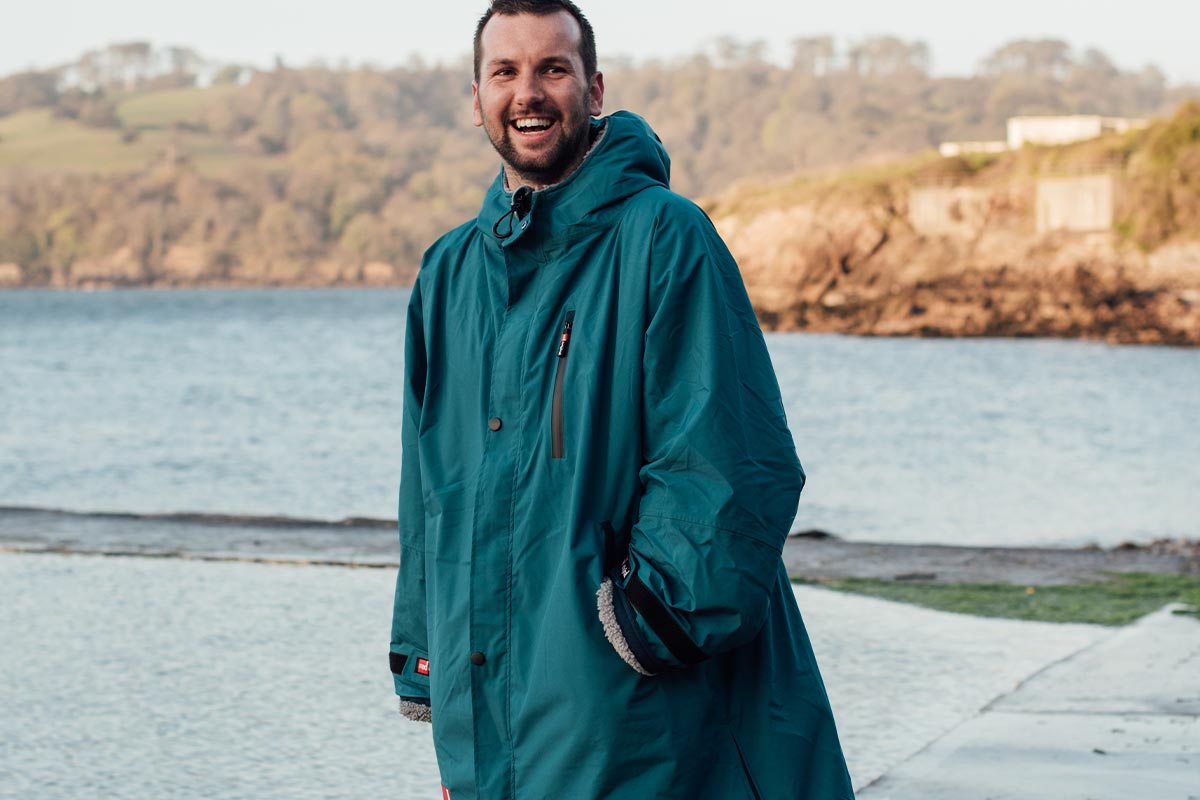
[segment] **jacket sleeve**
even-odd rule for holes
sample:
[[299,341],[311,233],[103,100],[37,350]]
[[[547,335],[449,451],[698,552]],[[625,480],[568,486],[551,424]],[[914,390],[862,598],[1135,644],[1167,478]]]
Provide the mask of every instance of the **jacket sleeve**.
[[411,293],[407,314],[404,359],[401,472],[398,507],[400,558],[395,592],[390,645],[390,664],[401,713],[413,720],[429,721],[429,674],[424,534],[424,511],[421,470],[417,439],[425,385],[426,363],[419,278]]
[[597,599],[606,634],[626,663],[646,675],[693,664],[752,640],[764,623],[782,549],[795,514],[804,478],[786,422],[778,385],[763,338],[735,262],[704,213],[690,205],[678,217],[659,224],[654,241],[643,362],[644,465],[640,474],[642,489],[637,522],[627,531],[610,531],[609,571]]

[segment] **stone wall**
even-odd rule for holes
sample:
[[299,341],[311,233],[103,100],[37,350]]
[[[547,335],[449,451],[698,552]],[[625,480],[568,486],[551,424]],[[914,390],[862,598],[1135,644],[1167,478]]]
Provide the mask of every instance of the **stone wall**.
[[1081,232],[1109,230],[1112,226],[1114,215],[1114,182],[1111,175],[1089,175],[1076,177],[1040,179],[1037,184],[1036,209],[1036,229],[1039,234],[1054,231],[1072,231]]

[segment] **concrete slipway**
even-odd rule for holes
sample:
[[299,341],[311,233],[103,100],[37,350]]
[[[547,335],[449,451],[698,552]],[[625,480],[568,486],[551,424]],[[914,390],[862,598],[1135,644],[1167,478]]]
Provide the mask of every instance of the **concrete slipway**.
[[[291,800],[358,800],[365,797],[435,797],[441,793],[429,726],[400,718],[379,646],[390,616],[394,574],[388,569],[344,569],[175,558],[0,553],[0,607],[5,608],[0,669],[0,799],[124,797],[131,800],[287,797]],[[893,798],[1127,798],[1169,800],[1199,796],[1200,621],[1161,612],[1123,629],[969,617],[797,584],[794,588],[819,657],[853,778],[863,800]]]
[[1005,694],[858,793],[859,800],[1194,800],[1200,800],[1200,620],[1178,614],[1169,606],[1040,671],[1010,693]]

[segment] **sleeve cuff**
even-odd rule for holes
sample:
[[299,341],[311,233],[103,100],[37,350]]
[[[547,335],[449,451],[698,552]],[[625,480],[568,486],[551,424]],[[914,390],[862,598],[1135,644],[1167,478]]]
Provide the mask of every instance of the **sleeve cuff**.
[[395,692],[399,697],[428,704],[430,661],[424,653],[404,643],[392,643],[389,655],[390,668],[393,679]]
[[399,697],[399,710],[400,714],[413,721],[431,723],[431,708],[428,699],[404,697]]
[[641,636],[633,617],[633,610],[624,594],[612,580],[605,577],[597,593],[597,605],[599,617],[606,637],[616,652],[629,666],[642,675],[652,676],[670,666],[654,656]]

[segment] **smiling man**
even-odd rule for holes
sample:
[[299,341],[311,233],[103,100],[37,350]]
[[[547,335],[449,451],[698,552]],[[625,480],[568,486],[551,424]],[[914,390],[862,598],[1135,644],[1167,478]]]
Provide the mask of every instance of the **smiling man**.
[[574,171],[584,158],[594,130],[590,117],[601,114],[603,94],[603,75],[597,71],[594,44],[586,54],[581,48],[582,24],[567,11],[549,14],[497,12],[497,6],[543,7],[560,4],[511,3],[495,4],[477,33],[475,79],[472,87],[474,124],[483,127],[504,163],[508,186],[526,185],[537,190],[552,185]]
[[824,687],[780,556],[804,481],[767,351],[734,261],[701,209],[668,189],[669,158],[647,123],[626,111],[600,119],[604,93],[591,27],[575,5],[565,0],[495,0],[476,28],[473,110],[503,163],[476,219],[446,234],[427,251],[409,302],[406,336],[402,468],[399,504],[401,553],[392,627],[391,666],[402,713],[431,723],[445,797],[455,800],[628,799],[728,800],[732,798],[839,800],[853,796]]

